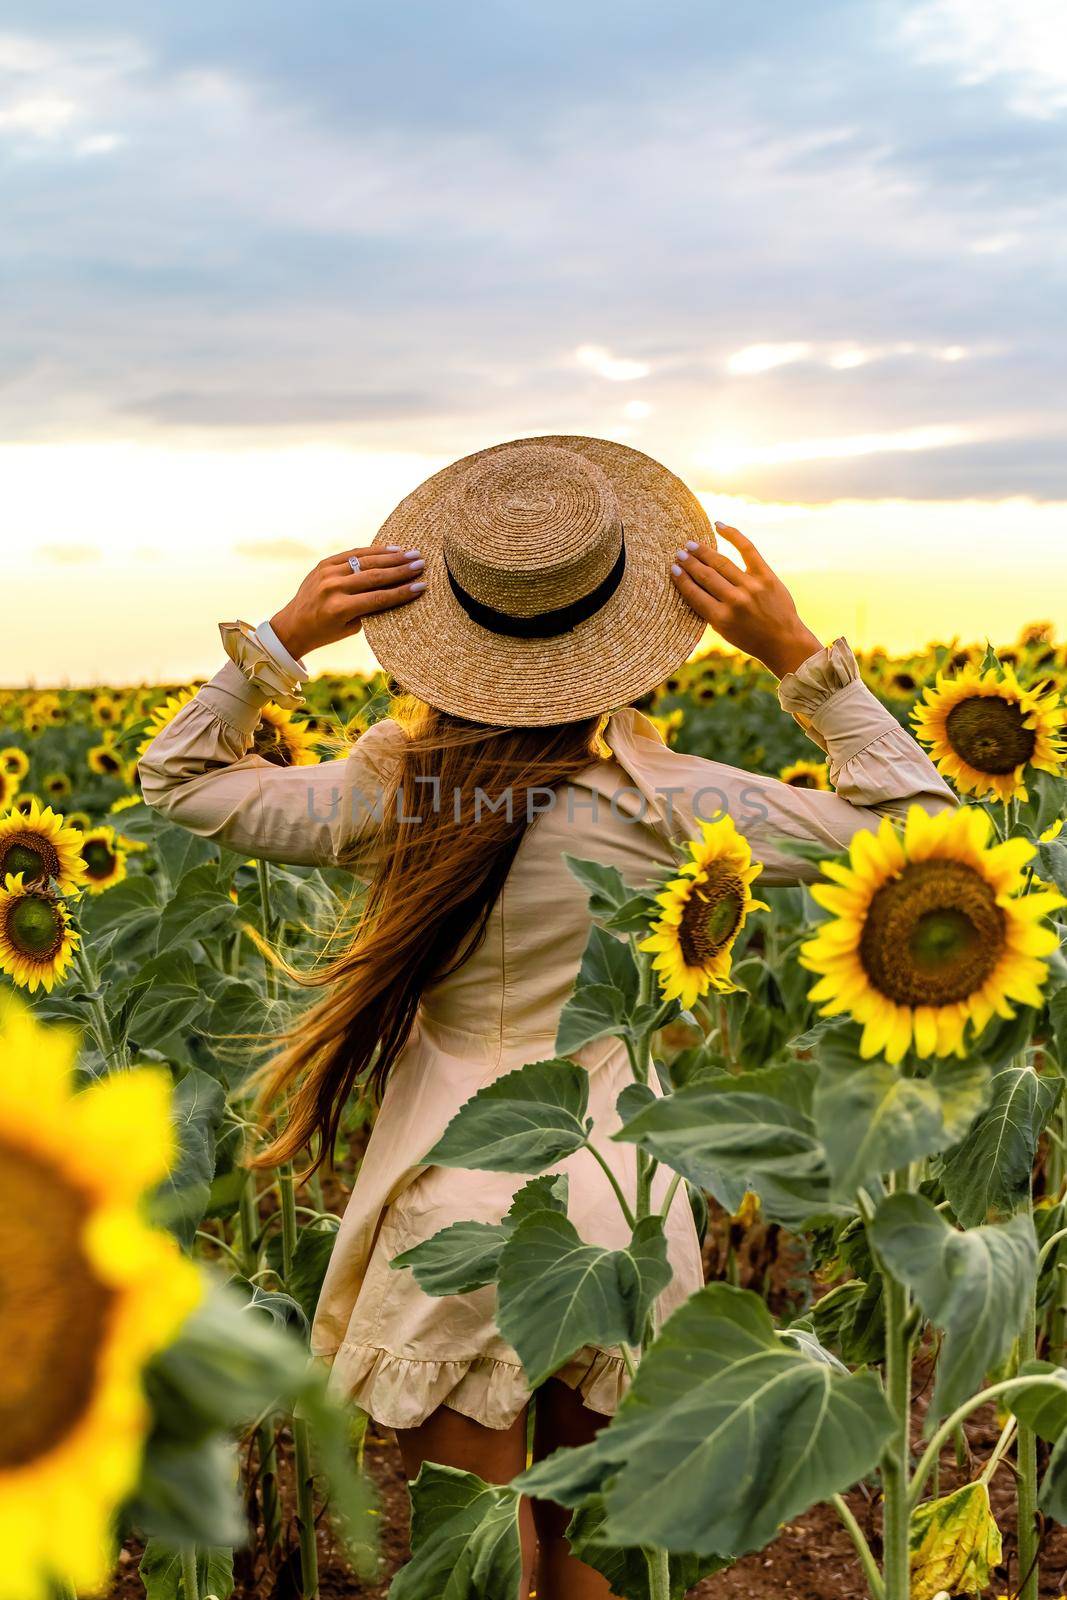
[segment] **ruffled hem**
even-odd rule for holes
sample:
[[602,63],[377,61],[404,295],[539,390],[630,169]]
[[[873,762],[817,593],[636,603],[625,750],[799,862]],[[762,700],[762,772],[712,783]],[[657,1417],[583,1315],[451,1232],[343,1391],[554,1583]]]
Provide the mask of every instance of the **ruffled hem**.
[[782,678],[778,691],[779,701],[783,709],[794,716],[813,717],[833,694],[859,679],[859,670],[853,651],[844,638],[840,637],[830,645],[813,653],[793,672]]
[[291,676],[265,647],[249,623],[238,621],[219,623],[219,631],[226,654],[247,681],[266,694],[276,703],[288,709],[295,709],[305,704],[300,683]]
[[[488,1356],[450,1361],[432,1361],[398,1357],[380,1347],[344,1342],[335,1355],[329,1384],[333,1393],[358,1405],[380,1426],[403,1429],[418,1426],[443,1404],[493,1430],[504,1430],[515,1421],[529,1401],[532,1392],[520,1365]],[[578,1392],[587,1408],[604,1415],[613,1415],[629,1381],[621,1358],[607,1351],[587,1347],[554,1375]]]

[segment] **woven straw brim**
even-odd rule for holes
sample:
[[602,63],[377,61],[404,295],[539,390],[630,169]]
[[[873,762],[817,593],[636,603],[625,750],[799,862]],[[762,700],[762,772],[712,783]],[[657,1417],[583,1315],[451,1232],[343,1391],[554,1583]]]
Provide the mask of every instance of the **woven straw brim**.
[[677,550],[691,538],[714,546],[714,531],[699,501],[673,473],[645,454],[615,442],[578,436],[546,436],[512,443],[556,446],[588,457],[606,473],[616,496],[624,531],[627,563],[619,587],[599,612],[563,635],[545,639],[518,639],[491,632],[472,621],[451,590],[442,550],[453,481],[476,457],[462,458],[425,481],[393,511],[373,541],[375,545],[417,546],[425,562],[426,591],[414,602],[365,618],[365,635],[378,662],[407,692],[452,715],[495,726],[541,726],[570,721],[616,709],[641,697],[673,673],[698,646],[706,626],[671,583],[670,568]]

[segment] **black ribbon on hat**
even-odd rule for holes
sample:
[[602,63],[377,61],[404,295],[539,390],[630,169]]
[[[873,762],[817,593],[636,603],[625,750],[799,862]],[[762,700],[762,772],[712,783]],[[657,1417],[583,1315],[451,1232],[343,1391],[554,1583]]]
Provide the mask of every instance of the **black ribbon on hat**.
[[496,635],[528,639],[541,639],[554,637],[569,631],[598,612],[618,588],[625,570],[626,552],[624,539],[615,563],[605,578],[589,593],[564,606],[529,616],[514,615],[480,602],[460,584],[446,562],[446,570],[451,588],[457,600],[469,617],[480,626]]

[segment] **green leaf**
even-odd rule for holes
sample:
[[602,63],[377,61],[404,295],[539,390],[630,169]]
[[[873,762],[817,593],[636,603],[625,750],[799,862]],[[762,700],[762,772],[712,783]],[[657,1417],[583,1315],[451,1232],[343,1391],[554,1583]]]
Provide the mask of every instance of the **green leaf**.
[[508,1213],[501,1223],[494,1224],[466,1221],[451,1225],[392,1259],[390,1264],[393,1269],[411,1268],[420,1288],[432,1296],[466,1294],[497,1280],[502,1250],[517,1224],[533,1212],[548,1209],[566,1213],[567,1181],[565,1174],[534,1179],[518,1191]]
[[142,1462],[140,1480],[129,1507],[129,1521],[144,1534],[172,1545],[193,1544],[200,1546],[232,1547],[245,1541],[247,1530],[235,1490],[236,1467],[233,1447],[228,1439],[218,1435],[188,1441],[152,1434],[149,1439]]
[[510,1229],[503,1223],[492,1224],[473,1221],[462,1221],[451,1225],[424,1241],[392,1258],[389,1265],[394,1269],[411,1268],[418,1286],[427,1294],[433,1296],[464,1295],[496,1281],[503,1249],[510,1235]]
[[556,1050],[562,1055],[569,1054],[603,1035],[622,1033],[632,1022],[638,998],[639,977],[634,957],[628,944],[594,924],[590,932],[573,992],[562,1009],[556,1041]]
[[152,877],[136,875],[127,878],[80,907],[78,920],[96,949],[99,940],[110,931],[116,934],[113,955],[125,959],[148,953],[154,946],[161,908],[157,883]]
[[521,1577],[521,1554],[518,1522],[520,1498],[512,1487],[487,1484],[473,1474],[426,1462],[410,1487],[412,1507],[411,1539],[412,1559],[397,1575],[389,1591],[390,1600],[515,1600]]
[[943,1163],[941,1175],[945,1193],[960,1223],[966,1227],[985,1221],[991,1212],[1013,1212],[1028,1194],[1032,1166],[1039,1139],[1062,1090],[1063,1079],[1039,1076],[1029,1067],[1010,1066],[994,1075],[989,1108],[978,1117],[964,1138]]
[[1048,880],[1052,881],[1061,893],[1067,894],[1067,846],[1061,836],[1051,842],[1038,843],[1039,875]]
[[872,1241],[887,1270],[912,1290],[925,1316],[945,1332],[929,1414],[930,1420],[950,1412],[980,1385],[986,1373],[1006,1355],[1023,1324],[1036,1275],[1036,1240],[1030,1216],[1021,1213],[1006,1222],[961,1231],[953,1228],[924,1196],[898,1192],[881,1201],[870,1227]]
[[603,921],[617,911],[630,900],[634,892],[625,882],[618,868],[591,860],[583,859],[564,853],[563,859],[569,870],[589,892],[588,906],[590,914],[595,920]]
[[462,1106],[434,1147],[423,1158],[427,1165],[534,1174],[554,1165],[584,1146],[586,1139],[585,1117],[588,1105],[588,1073],[568,1060],[552,1059],[529,1064],[489,1083]]
[[210,841],[183,828],[172,824],[164,824],[151,843],[164,867],[171,884],[176,891],[196,868],[209,864],[213,872],[218,873],[218,849]]
[[627,1030],[630,1018],[625,995],[618,989],[608,984],[589,984],[577,987],[563,1007],[554,1046],[561,1055],[572,1054],[588,1043],[607,1035],[623,1035]]
[[671,1278],[661,1218],[649,1215],[636,1225],[629,1248],[614,1251],[585,1243],[568,1219],[556,1211],[540,1211],[527,1216],[506,1242],[500,1259],[497,1322],[502,1336],[514,1345],[532,1388],[545,1380],[585,1345],[639,1344],[649,1309]]
[[211,1184],[214,1177],[216,1136],[225,1113],[225,1099],[221,1086],[205,1072],[192,1067],[174,1088],[171,1106],[180,1151],[172,1169],[156,1193],[153,1204],[160,1218],[188,1249],[207,1210]]
[[[182,1584],[182,1553],[157,1539],[149,1539],[138,1569],[145,1591],[145,1600],[185,1600]],[[214,1596],[216,1600],[228,1600],[234,1591],[232,1548],[197,1551],[197,1566],[200,1595]]]
[[757,1192],[764,1212],[772,1220],[794,1228],[816,1214],[833,1210],[825,1157],[809,1117],[795,1106],[766,1094],[735,1090],[730,1074],[714,1080],[704,1080],[661,1099],[636,1114],[612,1137],[638,1145],[698,1186],[709,1190],[724,1208],[735,1213],[746,1190]]
[[159,920],[157,942],[157,949],[162,952],[176,945],[203,939],[209,935],[217,938],[235,916],[237,909],[219,882],[216,862],[212,860],[195,867],[183,876],[173,898],[168,901]]
[[755,1294],[724,1284],[712,1284],[697,1292],[669,1320],[639,1366],[635,1380],[612,1421],[589,1447],[555,1453],[515,1480],[517,1488],[574,1506],[601,1492],[607,1504],[606,1538],[630,1546],[637,1543],[724,1557],[762,1548],[776,1536],[781,1524],[860,1479],[873,1469],[894,1425],[879,1382],[872,1373],[845,1375],[782,1342],[765,1306]]
[[909,1078],[884,1061],[861,1062],[850,1054],[836,1051],[820,1055],[818,1083],[814,1101],[814,1122],[823,1142],[836,1198],[849,1199],[873,1178],[916,1159],[943,1151],[958,1143],[988,1101],[992,1077],[981,1060],[939,1062],[927,1078]]
[[[602,1574],[608,1583],[612,1594],[622,1600],[652,1600],[647,1560],[640,1547],[622,1547],[608,1542],[603,1533],[607,1507],[601,1497],[596,1497],[575,1512],[567,1528],[566,1537],[572,1552],[576,1557]],[[683,1600],[700,1580],[721,1570],[730,1563],[717,1557],[700,1557],[690,1553],[669,1556],[670,1600]]]
[[[286,1289],[300,1307],[309,1322],[313,1319],[321,1287],[336,1239],[339,1222],[335,1216],[312,1222],[299,1230],[288,1277],[284,1279]],[[282,1243],[280,1232],[271,1236],[267,1253],[269,1262],[282,1278]]]

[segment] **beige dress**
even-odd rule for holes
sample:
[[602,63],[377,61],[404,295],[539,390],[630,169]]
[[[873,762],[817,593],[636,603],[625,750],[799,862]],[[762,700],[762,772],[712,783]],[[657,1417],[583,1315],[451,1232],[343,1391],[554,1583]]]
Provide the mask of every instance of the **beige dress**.
[[[917,802],[932,812],[955,803],[925,755],[860,681],[851,649],[839,639],[782,681],[779,699],[827,754],[835,793],[804,790],[667,748],[651,722],[631,708],[612,715],[605,734],[611,757],[597,761],[527,830],[478,950],[457,972],[425,993],[414,1031],[392,1073],[340,1228],[314,1321],[313,1348],[332,1365],[332,1385],[383,1425],[410,1428],[442,1403],[497,1430],[514,1421],[530,1394],[515,1352],[495,1330],[493,1288],[441,1299],[424,1295],[409,1271],[391,1271],[390,1258],[459,1219],[499,1221],[524,1179],[504,1174],[425,1167],[419,1163],[459,1107],[479,1087],[527,1062],[552,1056],[558,1017],[572,986],[590,927],[584,892],[563,863],[564,852],[614,864],[636,885],[672,860],[668,842],[697,832],[697,822],[728,809],[765,868],[756,889],[812,878],[814,870],[781,849],[783,836],[843,847],[854,833]],[[247,753],[266,691],[245,652],[243,673],[229,661],[155,740],[139,765],[145,798],[174,822],[244,853],[287,863],[334,864],[373,832],[374,797],[385,782],[400,729],[388,720],[369,729],[345,760],[286,770]],[[588,1073],[595,1142],[633,1201],[635,1150],[611,1142],[617,1097],[630,1078],[624,1047],[602,1040],[578,1053]],[[606,1177],[587,1151],[560,1164],[569,1175],[569,1217],[586,1240],[607,1247],[622,1247],[630,1236]],[[663,1317],[703,1283],[697,1235],[684,1192],[672,1206],[667,1227],[673,1281],[660,1298]],[[626,1384],[618,1352],[589,1347],[559,1373],[596,1412],[612,1413]],[[660,1171],[655,1193],[662,1198],[668,1175]]]

